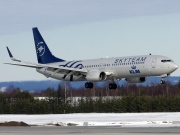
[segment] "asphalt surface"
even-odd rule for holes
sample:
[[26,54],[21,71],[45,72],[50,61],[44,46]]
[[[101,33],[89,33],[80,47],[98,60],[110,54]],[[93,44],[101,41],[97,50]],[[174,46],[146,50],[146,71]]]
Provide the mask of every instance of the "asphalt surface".
[[64,135],[71,135],[75,134],[86,135],[91,135],[95,134],[102,135],[180,135],[180,127],[138,127],[128,127],[128,128],[117,126],[95,126],[93,127],[89,126],[85,126],[67,127],[63,127],[59,126],[59,127],[50,126],[38,127],[40,126],[36,126],[34,127],[0,127],[0,135],[59,135],[57,134]]

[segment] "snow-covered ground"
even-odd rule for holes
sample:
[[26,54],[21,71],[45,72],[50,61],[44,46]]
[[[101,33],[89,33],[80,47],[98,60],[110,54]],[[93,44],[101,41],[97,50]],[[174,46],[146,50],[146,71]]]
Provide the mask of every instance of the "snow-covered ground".
[[68,126],[69,124],[73,124],[77,126],[112,126],[133,127],[157,127],[155,126],[162,127],[178,127],[176,126],[180,127],[180,114],[179,112],[177,113],[88,113],[68,114],[57,114],[37,115],[0,115],[0,123],[5,122],[14,121],[18,121],[18,122],[22,121],[30,125],[48,126],[58,124],[64,126]]

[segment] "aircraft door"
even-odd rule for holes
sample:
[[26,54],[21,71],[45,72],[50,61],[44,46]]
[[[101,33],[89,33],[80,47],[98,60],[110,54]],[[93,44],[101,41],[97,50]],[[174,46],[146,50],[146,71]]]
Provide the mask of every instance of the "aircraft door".
[[156,58],[153,58],[152,63],[152,68],[155,68],[156,66]]
[[105,68],[105,63],[100,63],[100,67],[99,68],[100,70],[104,70]]

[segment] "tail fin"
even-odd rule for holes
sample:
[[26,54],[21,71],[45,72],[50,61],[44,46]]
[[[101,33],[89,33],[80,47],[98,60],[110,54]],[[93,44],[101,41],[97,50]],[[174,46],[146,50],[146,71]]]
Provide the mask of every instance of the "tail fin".
[[33,29],[33,34],[34,38],[35,46],[37,54],[37,57],[38,63],[44,64],[56,62],[61,62],[65,60],[63,60],[58,58],[53,55],[52,54],[49,49],[44,40],[39,32],[37,28],[33,28],[32,31]]

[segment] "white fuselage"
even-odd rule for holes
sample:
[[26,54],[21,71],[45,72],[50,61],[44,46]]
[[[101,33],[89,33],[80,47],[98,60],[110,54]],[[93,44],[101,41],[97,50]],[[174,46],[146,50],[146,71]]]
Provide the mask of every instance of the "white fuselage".
[[[72,68],[86,69],[88,72],[93,71],[100,71],[104,72],[109,76],[105,79],[108,80],[116,79],[129,78],[138,77],[159,76],[167,76],[177,69],[177,65],[169,58],[164,56],[154,55],[143,55],[139,56],[135,56],[121,57],[108,58],[96,59],[86,60],[72,61],[68,61],[53,63],[49,63],[53,65],[65,67]],[[73,73],[73,76],[65,71],[56,71],[52,70],[49,68],[39,68],[35,69],[40,73],[45,75],[45,76],[61,80],[74,81],[87,81],[86,77],[80,76],[77,74]]]

